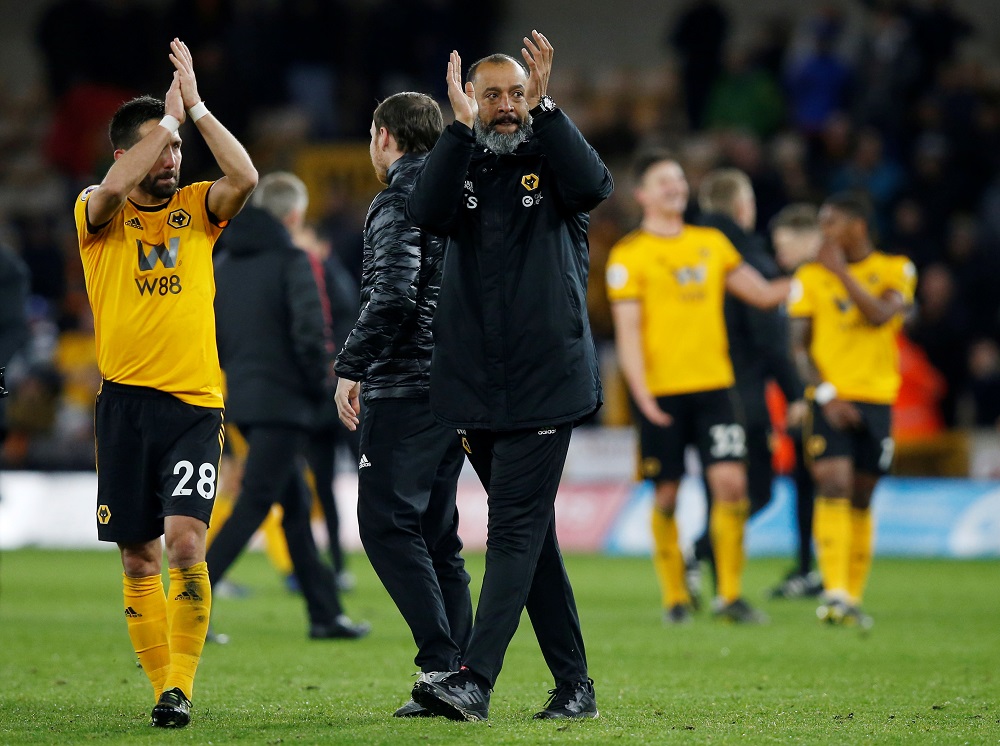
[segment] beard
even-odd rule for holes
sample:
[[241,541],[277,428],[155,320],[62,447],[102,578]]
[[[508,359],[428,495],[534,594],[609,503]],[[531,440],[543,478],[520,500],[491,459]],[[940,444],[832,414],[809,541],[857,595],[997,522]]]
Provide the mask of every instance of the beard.
[[147,174],[140,183],[139,186],[144,192],[157,199],[168,200],[178,191],[179,186],[179,175],[176,171],[169,180],[163,180],[161,177],[165,176],[167,172],[162,172],[155,176]]
[[[483,123],[478,117],[474,122],[473,130],[477,143],[495,154],[500,155],[513,153],[521,143],[529,139],[532,134],[532,129],[530,117],[526,120],[522,120],[514,114],[509,114],[498,117],[487,124]],[[496,125],[513,123],[518,125],[517,129],[510,133],[501,133],[496,130]]]

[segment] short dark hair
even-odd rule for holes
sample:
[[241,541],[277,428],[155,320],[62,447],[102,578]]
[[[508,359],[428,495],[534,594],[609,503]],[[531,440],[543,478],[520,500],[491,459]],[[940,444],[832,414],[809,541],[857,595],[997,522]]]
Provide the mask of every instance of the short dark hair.
[[659,147],[640,151],[633,160],[632,173],[635,184],[640,184],[648,171],[654,166],[662,162],[668,161],[679,163],[677,156],[669,149]]
[[444,128],[442,113],[436,101],[428,95],[414,92],[401,92],[388,97],[379,104],[375,110],[373,120],[376,130],[383,127],[393,136],[400,150],[406,153],[425,153],[431,150]]
[[822,206],[836,209],[854,218],[862,220],[871,229],[874,215],[873,206],[870,198],[866,193],[854,191],[846,191],[833,194],[825,199]]
[[128,149],[139,141],[139,127],[149,120],[161,120],[165,114],[165,101],[146,94],[127,101],[120,106],[113,116],[109,128],[109,135],[112,145],[116,149]]
[[521,61],[511,56],[501,53],[494,53],[478,60],[472,63],[469,67],[466,79],[468,81],[473,81],[479,66],[483,64],[489,64],[498,65],[508,63],[513,63],[523,71],[526,76],[530,75],[529,71]]

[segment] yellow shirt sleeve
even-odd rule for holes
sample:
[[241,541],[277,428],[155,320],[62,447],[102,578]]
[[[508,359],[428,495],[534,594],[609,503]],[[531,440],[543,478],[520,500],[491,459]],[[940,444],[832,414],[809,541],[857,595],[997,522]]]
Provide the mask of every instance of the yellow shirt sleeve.
[[643,296],[643,279],[642,264],[637,253],[619,245],[615,245],[610,253],[606,271],[606,284],[608,297],[611,302],[627,300],[640,300]]
[[103,230],[92,231],[93,226],[89,225],[87,214],[87,204],[90,194],[99,186],[93,184],[82,191],[75,203],[74,210],[74,216],[79,243],[81,250],[85,250],[89,248],[98,241]]
[[890,289],[894,290],[900,293],[907,305],[912,304],[914,300],[916,284],[917,284],[917,272],[913,263],[904,257],[896,257],[896,264],[895,271],[888,273],[888,282]]
[[795,318],[810,318],[814,313],[814,302],[808,280],[809,274],[807,268],[803,267],[795,272],[791,285],[787,309],[789,316]]

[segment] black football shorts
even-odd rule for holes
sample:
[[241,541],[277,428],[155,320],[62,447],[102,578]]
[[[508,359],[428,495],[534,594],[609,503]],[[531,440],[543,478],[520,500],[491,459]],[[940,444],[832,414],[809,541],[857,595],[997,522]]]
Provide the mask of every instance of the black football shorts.
[[868,474],[883,475],[889,472],[894,456],[894,441],[891,435],[891,409],[889,405],[860,402],[852,402],[861,411],[862,423],[861,428],[845,430],[836,429],[827,421],[818,405],[811,403],[810,414],[803,428],[803,448],[806,458],[813,461],[834,457],[848,457],[852,459],[855,471]]
[[192,405],[159,390],[104,381],[95,408],[98,488],[96,513],[98,537],[102,542],[134,543],[150,541],[164,534],[164,517],[171,515],[190,516],[209,523],[217,490],[219,465],[224,439],[223,410]]
[[738,416],[733,389],[716,389],[707,391],[656,397],[660,408],[672,416],[673,422],[669,427],[660,427],[649,422],[636,411],[639,433],[641,457],[640,477],[658,482],[677,481],[685,474],[684,452],[687,445],[697,446],[703,469],[722,461],[744,461],[747,453],[745,430]]

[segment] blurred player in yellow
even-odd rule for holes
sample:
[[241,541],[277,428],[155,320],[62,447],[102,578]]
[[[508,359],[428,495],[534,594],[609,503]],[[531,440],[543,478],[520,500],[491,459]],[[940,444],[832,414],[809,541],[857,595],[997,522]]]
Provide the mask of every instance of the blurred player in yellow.
[[726,291],[761,309],[777,306],[788,296],[788,279],[769,282],[743,260],[728,239],[718,230],[683,223],[690,190],[681,165],[665,151],[641,155],[635,167],[635,197],[644,212],[640,228],[622,238],[610,251],[606,279],[615,327],[618,358],[638,414],[642,477],[655,483],[653,516],[654,565],[660,583],[665,623],[683,623],[691,620],[692,601],[684,579],[684,558],[679,544],[675,512],[679,482],[685,471],[684,452],[687,445],[697,445],[711,496],[710,533],[716,557],[718,593],[713,609],[719,618],[741,623],[760,623],[767,619],[743,599],[744,530],[748,514],[745,432],[739,418],[723,308]]
[[[75,204],[75,220],[88,295],[94,315],[98,366],[103,380],[95,408],[98,479],[96,520],[99,540],[118,543],[124,570],[124,612],[131,641],[154,690],[153,726],[181,727],[189,723],[193,682],[204,644],[211,610],[211,591],[206,561],[205,538],[215,496],[224,435],[222,384],[215,329],[213,247],[229,220],[239,213],[257,182],[257,174],[246,151],[200,100],[190,51],[184,43],[174,38],[169,57],[176,70],[164,101],[146,95],[124,103],[113,117],[109,131],[115,160],[101,184],[85,189]],[[216,181],[180,186],[181,139],[177,129],[189,117],[213,154],[224,175]],[[171,581],[166,594],[161,579],[164,537]]]
[[816,612],[822,620],[868,628],[872,620],[859,608],[873,557],[872,493],[880,476],[888,472],[892,462],[891,408],[901,384],[896,339],[905,312],[912,303],[917,270],[906,257],[887,255],[875,249],[870,233],[871,209],[865,197],[845,193],[829,197],[818,213],[824,240],[817,259],[796,271],[789,303],[794,351],[802,379],[812,386],[812,410],[804,428],[804,447],[816,484],[814,527],[818,562],[824,585],[823,603]]

